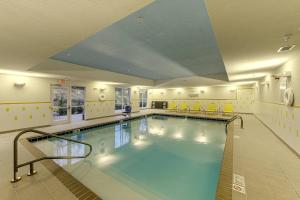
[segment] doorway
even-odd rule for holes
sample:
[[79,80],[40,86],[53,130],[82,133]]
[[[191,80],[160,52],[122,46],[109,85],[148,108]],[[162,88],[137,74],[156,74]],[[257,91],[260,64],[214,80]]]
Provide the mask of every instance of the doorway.
[[72,86],[71,91],[71,122],[77,122],[81,121],[85,119],[84,109],[85,101],[85,89],[84,87]]
[[52,112],[52,123],[55,124],[63,124],[73,122],[77,122],[81,121],[85,119],[85,106],[84,108],[85,102],[85,87],[74,86],[68,87],[70,86],[55,85],[51,85],[51,90]]
[[126,105],[130,105],[130,88],[115,88],[115,112],[121,112],[125,111],[125,107]]
[[69,93],[69,89],[67,86],[55,85],[51,85],[51,91],[52,111],[52,118],[53,124],[59,124],[68,123],[69,121],[69,105],[68,101]]

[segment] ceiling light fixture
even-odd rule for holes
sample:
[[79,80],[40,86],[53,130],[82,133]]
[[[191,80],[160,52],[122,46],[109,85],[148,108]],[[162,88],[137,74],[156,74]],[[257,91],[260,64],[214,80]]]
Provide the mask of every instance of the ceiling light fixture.
[[277,52],[279,53],[289,51],[293,49],[293,48],[297,46],[294,44],[290,44],[289,41],[292,35],[293,34],[286,34],[285,36],[284,34],[283,41],[284,39],[284,44],[279,48]]

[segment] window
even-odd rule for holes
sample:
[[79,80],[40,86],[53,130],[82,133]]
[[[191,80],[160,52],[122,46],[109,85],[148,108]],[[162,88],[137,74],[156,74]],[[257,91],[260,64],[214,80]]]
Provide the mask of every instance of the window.
[[115,88],[115,111],[124,111],[125,105],[130,105],[130,88]]
[[147,90],[145,89],[141,89],[139,92],[139,107],[142,108],[146,108],[147,106]]

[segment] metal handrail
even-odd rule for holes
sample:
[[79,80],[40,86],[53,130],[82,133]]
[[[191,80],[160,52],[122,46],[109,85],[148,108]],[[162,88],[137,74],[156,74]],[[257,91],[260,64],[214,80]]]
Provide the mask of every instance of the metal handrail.
[[240,119],[241,123],[241,127],[243,130],[244,126],[244,123],[243,118],[239,115],[235,115],[235,116],[231,118],[228,120],[227,119],[226,126],[226,134],[228,131],[228,125],[232,122],[237,119]]
[[[87,143],[67,138],[48,133],[42,131],[31,129],[27,129],[22,131],[15,137],[14,141],[13,154],[14,152],[13,165],[13,178],[10,182],[16,182],[22,179],[20,178],[22,177],[18,177],[17,174],[19,168],[28,165],[30,166],[30,170],[28,174],[26,175],[30,176],[36,174],[36,171],[34,171],[33,163],[48,159],[68,159],[85,158],[89,156],[91,154],[92,150],[92,145],[91,145]],[[85,145],[89,147],[89,152],[86,154],[82,156],[47,156],[39,158],[20,164],[18,164],[18,140],[20,136],[28,132],[39,133],[37,134],[45,135],[51,137],[57,138],[68,141]]]

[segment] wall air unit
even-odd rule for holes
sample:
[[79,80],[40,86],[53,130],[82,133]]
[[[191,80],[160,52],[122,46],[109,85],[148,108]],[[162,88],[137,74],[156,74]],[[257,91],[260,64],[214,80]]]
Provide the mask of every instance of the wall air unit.
[[279,80],[281,78],[290,78],[291,76],[291,72],[290,71],[286,71],[281,73],[275,74],[274,74],[271,76],[277,80]]

